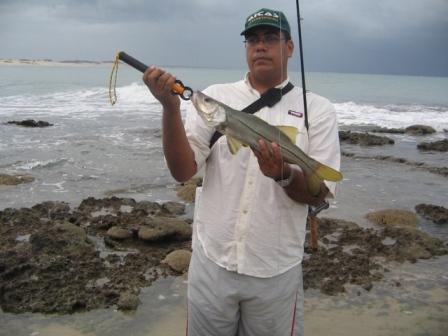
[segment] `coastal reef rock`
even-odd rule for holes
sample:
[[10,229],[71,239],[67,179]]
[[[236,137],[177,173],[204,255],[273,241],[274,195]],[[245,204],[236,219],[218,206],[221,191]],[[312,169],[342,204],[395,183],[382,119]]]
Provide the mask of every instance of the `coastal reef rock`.
[[310,245],[309,230],[307,234],[305,248],[305,254],[303,262],[304,285],[305,289],[311,288],[318,289],[325,294],[334,295],[345,291],[345,284],[355,284],[368,291],[372,288],[374,282],[382,279],[388,262],[415,262],[419,259],[426,259],[436,256],[448,254],[448,250],[441,240],[432,237],[414,227],[398,226],[386,226],[379,229],[363,229],[355,223],[337,219],[327,218],[319,218],[319,250],[313,251]]
[[136,310],[140,302],[138,295],[129,291],[128,291],[121,293],[117,304],[118,309],[126,311],[132,310]]
[[432,134],[436,132],[436,130],[430,126],[422,125],[411,125],[405,129],[405,133],[407,134],[416,135],[423,135]]
[[419,214],[423,217],[432,221],[435,223],[440,224],[448,224],[448,209],[442,206],[433,205],[429,204],[418,204],[415,208],[416,212]]
[[[161,265],[161,261],[173,250],[189,250],[191,243],[191,227],[182,219],[175,217],[174,213],[179,213],[183,207],[172,202],[161,204],[154,202],[137,202],[133,199],[112,197],[103,199],[87,198],[77,208],[71,209],[68,204],[60,202],[44,202],[29,208],[14,209],[8,208],[0,211],[0,307],[5,312],[19,313],[28,312],[55,313],[63,314],[115,306],[124,310],[135,309],[139,303],[138,295],[141,288],[150,286],[157,278],[179,273]],[[150,244],[138,238],[137,233],[140,225],[176,221],[184,225],[173,234]],[[127,240],[113,235],[114,231],[121,234],[121,230],[126,231]]]
[[36,128],[37,127],[39,128],[52,126],[54,125],[48,122],[39,120],[40,121],[36,121],[32,119],[26,119],[28,120],[16,121],[8,121],[7,124],[12,124],[25,127],[32,127]]
[[444,177],[448,177],[448,167],[440,167],[432,166],[428,165],[423,162],[410,161],[404,158],[396,157],[388,155],[373,155],[375,156],[357,155],[357,154],[345,151],[340,152],[343,156],[355,159],[364,159],[371,160],[386,161],[394,163],[398,163],[410,166],[436,174],[440,175]]
[[176,218],[164,217],[155,217],[154,219],[148,220],[144,226],[141,226],[138,232],[138,237],[142,240],[149,242],[153,242],[162,241],[168,239],[172,239],[180,241],[184,241],[190,239],[192,234],[192,230],[191,226],[184,220]]
[[394,144],[394,140],[387,137],[374,135],[373,134],[356,132],[346,131],[339,131],[339,137],[341,142],[345,142],[351,144],[357,144],[363,146],[379,146],[383,145]]
[[181,184],[177,187],[177,196],[186,202],[191,203],[195,201],[196,192],[196,188],[200,186],[202,186],[202,178],[193,178]]
[[368,213],[366,216],[367,219],[376,224],[385,226],[386,225],[390,225],[412,227],[416,227],[417,223],[418,223],[418,219],[415,213],[409,211],[397,209],[387,209]]
[[378,133],[382,133],[399,134],[403,134],[405,133],[405,129],[403,128],[392,128],[378,127],[374,127],[369,130],[371,132]]
[[112,239],[121,240],[127,239],[132,237],[132,233],[131,231],[124,228],[121,228],[117,226],[112,226],[114,227],[109,228],[106,234]]
[[33,176],[27,175],[16,175],[0,174],[0,185],[16,185],[24,183],[29,183],[34,181],[35,180]]
[[423,142],[417,145],[417,147],[419,150],[426,151],[437,151],[444,152],[448,151],[448,139],[443,139],[443,140],[432,142]]
[[183,273],[187,271],[188,269],[192,253],[188,250],[177,250],[170,253],[163,259],[161,263],[166,264],[172,269],[177,272],[179,273]]
[[[111,197],[102,199],[90,198],[84,199],[78,207],[70,208],[68,204],[60,202],[44,202],[29,208],[14,209],[8,208],[0,211],[0,305],[3,312],[14,313],[32,312],[65,314],[112,307],[124,310],[135,310],[139,303],[138,298],[141,288],[150,286],[156,279],[170,275],[177,275],[187,271],[191,253],[191,225],[183,218],[186,214],[174,215],[182,210],[182,205],[144,201],[138,202],[130,198]],[[388,225],[382,226],[378,230],[361,228],[355,223],[334,219],[319,219],[319,250],[314,253],[306,241],[303,267],[305,288],[315,288],[331,296],[344,291],[347,284],[357,285],[366,290],[370,290],[375,282],[381,279],[389,261],[400,262],[409,261],[414,262],[421,258],[428,258],[448,253],[441,241],[433,238],[413,227]],[[115,227],[126,231],[127,239],[114,239],[109,236]],[[150,230],[149,240],[141,240],[144,230]]]

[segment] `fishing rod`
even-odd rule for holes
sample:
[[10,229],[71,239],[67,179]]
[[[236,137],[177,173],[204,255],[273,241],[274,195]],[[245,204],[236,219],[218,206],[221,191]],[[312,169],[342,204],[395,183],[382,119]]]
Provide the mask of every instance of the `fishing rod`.
[[[306,93],[306,85],[304,63],[302,38],[301,21],[300,11],[299,0],[296,0],[297,22],[298,26],[299,48],[300,57],[301,73],[302,91],[303,99],[304,115],[305,119],[304,120],[305,126],[308,132],[309,127],[308,116],[307,102]],[[329,208],[329,204],[325,199],[322,203],[317,206],[309,206],[308,213],[308,219],[310,227],[311,244],[311,248],[316,251],[318,248],[318,227],[317,216],[321,211]]]
[[[114,105],[117,99],[115,90],[117,77],[119,59],[135,69],[143,73],[148,69],[148,66],[126,53],[120,50],[116,55],[110,78],[109,89],[109,94],[110,100],[112,105]],[[184,85],[181,80],[176,80],[171,89],[173,94],[179,95],[181,99],[186,100],[190,100],[193,94],[193,90],[189,87]],[[114,74],[115,76],[115,80],[113,80]],[[112,87],[112,82],[114,82],[113,85],[113,90]]]
[[308,132],[309,126],[308,119],[307,106],[306,89],[305,72],[304,67],[303,46],[302,41],[301,20],[299,4],[299,0],[296,0],[297,20],[298,26],[299,48],[300,57],[301,73],[302,91],[304,108],[305,126]]

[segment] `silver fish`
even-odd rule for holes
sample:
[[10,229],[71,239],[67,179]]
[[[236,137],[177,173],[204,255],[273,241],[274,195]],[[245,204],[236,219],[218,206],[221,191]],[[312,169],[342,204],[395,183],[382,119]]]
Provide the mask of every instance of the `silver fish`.
[[241,147],[249,147],[257,149],[259,139],[263,139],[270,143],[274,142],[278,144],[281,149],[282,156],[287,163],[296,164],[305,172],[305,177],[309,191],[314,195],[318,194],[320,190],[320,185],[323,180],[334,181],[338,181],[342,180],[342,174],[338,171],[319,162],[306,155],[294,142],[298,132],[297,128],[290,126],[272,126],[260,118],[255,115],[236,110],[214,99],[199,91],[195,91],[192,98],[192,102],[200,116],[207,125],[214,128],[226,136],[230,152],[235,155]]

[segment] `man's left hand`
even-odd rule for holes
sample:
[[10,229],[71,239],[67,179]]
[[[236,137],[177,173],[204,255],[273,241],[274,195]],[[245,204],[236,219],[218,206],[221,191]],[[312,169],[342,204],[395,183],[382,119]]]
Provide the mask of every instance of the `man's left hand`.
[[274,142],[269,144],[265,140],[261,139],[258,142],[258,148],[253,148],[253,151],[258,160],[259,165],[262,172],[265,176],[278,180],[288,178],[291,172],[291,168],[283,159],[280,146]]

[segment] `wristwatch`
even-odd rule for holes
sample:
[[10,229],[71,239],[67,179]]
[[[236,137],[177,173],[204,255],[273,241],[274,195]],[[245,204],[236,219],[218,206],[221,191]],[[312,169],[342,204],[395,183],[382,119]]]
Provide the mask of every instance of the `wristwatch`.
[[282,187],[286,187],[290,185],[294,177],[294,170],[292,169],[291,168],[289,176],[286,178],[278,180],[275,180],[278,185]]

